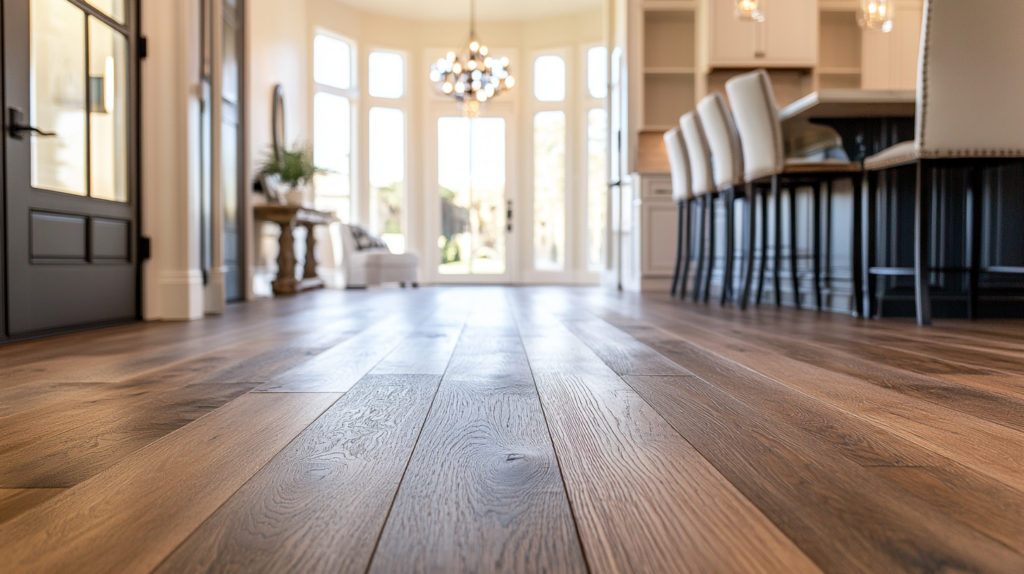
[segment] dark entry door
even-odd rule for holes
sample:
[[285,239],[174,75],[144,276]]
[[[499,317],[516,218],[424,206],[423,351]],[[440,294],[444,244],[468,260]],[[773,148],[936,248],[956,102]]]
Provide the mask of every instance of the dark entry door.
[[135,150],[133,69],[132,3],[121,0],[3,0],[3,15],[6,183],[7,327],[9,335],[16,336],[137,317],[136,228]]

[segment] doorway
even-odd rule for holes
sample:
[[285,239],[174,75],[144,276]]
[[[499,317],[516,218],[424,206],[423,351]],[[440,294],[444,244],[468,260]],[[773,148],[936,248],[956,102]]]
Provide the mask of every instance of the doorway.
[[430,123],[433,157],[429,158],[427,226],[428,234],[426,265],[431,282],[438,283],[507,284],[514,282],[517,270],[514,177],[514,126],[511,107],[492,105],[478,118],[464,118],[451,106],[437,106]]
[[4,0],[3,5],[4,106],[6,115],[4,200],[6,208],[4,236],[6,264],[4,336],[19,338],[138,318],[137,185],[137,103],[136,4],[125,0]]

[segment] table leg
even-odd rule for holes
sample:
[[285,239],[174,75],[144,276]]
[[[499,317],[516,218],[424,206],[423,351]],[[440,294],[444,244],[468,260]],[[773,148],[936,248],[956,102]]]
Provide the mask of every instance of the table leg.
[[272,283],[274,294],[291,294],[296,292],[295,264],[293,226],[291,222],[286,223],[280,223],[281,230],[279,239],[278,272],[276,280]]
[[316,267],[317,263],[315,255],[316,243],[314,229],[314,225],[310,223],[303,224],[307,231],[306,242],[306,253],[304,267],[303,279],[317,278]]

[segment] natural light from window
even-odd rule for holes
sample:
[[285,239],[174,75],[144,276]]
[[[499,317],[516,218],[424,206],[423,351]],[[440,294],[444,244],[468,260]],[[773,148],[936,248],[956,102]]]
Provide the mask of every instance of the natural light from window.
[[351,89],[351,47],[347,42],[321,34],[314,37],[314,82],[339,89]]
[[333,211],[344,221],[348,220],[350,207],[351,125],[351,106],[348,98],[323,92],[315,93],[313,104],[314,122],[314,164],[328,172],[316,178],[316,204],[319,209]]
[[370,196],[370,231],[380,235],[393,253],[405,253],[404,213],[405,183],[405,115],[401,110],[388,108],[374,107],[369,110],[369,162]]
[[370,96],[374,97],[394,99],[401,98],[404,94],[404,58],[399,54],[388,52],[374,52],[369,55],[368,69],[369,75],[368,87]]
[[566,96],[566,67],[565,62],[561,57],[550,55],[538,57],[535,61],[534,68],[534,93],[537,100],[544,102],[557,102],[564,101]]
[[607,81],[608,77],[607,68],[607,49],[604,47],[593,47],[588,50],[587,55],[587,82],[589,94],[593,98],[602,99],[606,97],[607,93]]
[[565,186],[566,164],[566,117],[564,111],[544,111],[535,115],[534,130],[534,264],[535,270],[554,271],[563,270],[565,265]]

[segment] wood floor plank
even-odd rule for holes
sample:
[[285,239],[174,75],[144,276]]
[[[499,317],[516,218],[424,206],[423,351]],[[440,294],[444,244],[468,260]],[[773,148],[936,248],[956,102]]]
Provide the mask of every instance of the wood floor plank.
[[318,355],[309,361],[272,379],[267,383],[257,388],[255,392],[346,392],[388,354],[425,319],[425,315],[433,310],[429,309],[390,317]]
[[71,487],[105,470],[141,448],[213,411],[252,389],[256,383],[209,383],[191,385],[164,393],[125,412],[116,412],[19,449],[4,452],[4,463],[0,468],[0,488],[52,488]]
[[370,374],[393,375],[419,374],[424,375],[443,375],[456,345],[463,328],[461,323],[451,324],[428,322],[406,338],[379,363],[372,368]]
[[450,366],[444,377],[385,526],[369,571],[373,573],[414,572],[586,572],[555,457],[524,352],[500,298],[472,317],[459,340]]
[[213,572],[224,573],[365,573],[376,542],[440,380],[440,376],[409,375],[393,376],[367,375],[248,482],[166,559],[155,572],[169,574]]
[[1024,494],[1000,483],[955,467],[870,467],[870,472],[902,487],[907,495],[918,498],[939,509],[946,514],[1024,554]]
[[59,399],[0,419],[0,455],[21,448],[35,444],[93,421],[124,411],[149,400],[162,393],[181,388],[253,357],[269,352],[277,343],[260,339],[250,341],[219,350],[148,373],[136,378],[116,383],[107,384],[84,396]]
[[289,442],[341,396],[325,393],[265,394],[249,393],[211,414],[159,440],[89,480],[1,525],[0,530],[0,568],[7,574],[34,573],[148,573]]
[[618,330],[602,328],[601,321],[591,318],[575,316],[563,322],[570,331],[578,336],[618,375],[678,375],[683,376],[691,374],[683,367],[673,362]]
[[589,349],[566,329],[547,324],[543,328],[526,331],[523,339],[533,369],[588,562],[592,572],[716,572],[777,573],[821,572],[793,543]]
[[36,384],[27,384],[0,389],[0,419],[24,411],[40,407],[58,401],[74,400],[87,395],[105,384],[102,383],[38,383]]
[[67,490],[62,488],[31,488],[29,489],[0,489],[0,524],[4,523]]
[[874,423],[905,439],[1024,491],[1024,433],[962,412],[958,410],[901,393],[896,389],[880,386],[870,377],[859,378],[841,372],[853,358],[832,361],[837,371],[814,364],[827,355],[825,350],[780,344],[767,347],[773,339],[770,333],[744,334],[742,338],[734,338],[743,329],[733,328],[727,337],[692,322],[673,325],[662,318],[651,316],[646,319],[664,327],[683,339],[741,364],[756,365],[756,370],[772,379]]
[[733,483],[829,574],[968,572],[1012,573],[1024,570],[1024,556],[924,505],[910,503],[906,493],[871,474],[868,470],[811,442],[787,433],[769,418],[698,377],[626,377],[630,384]]

